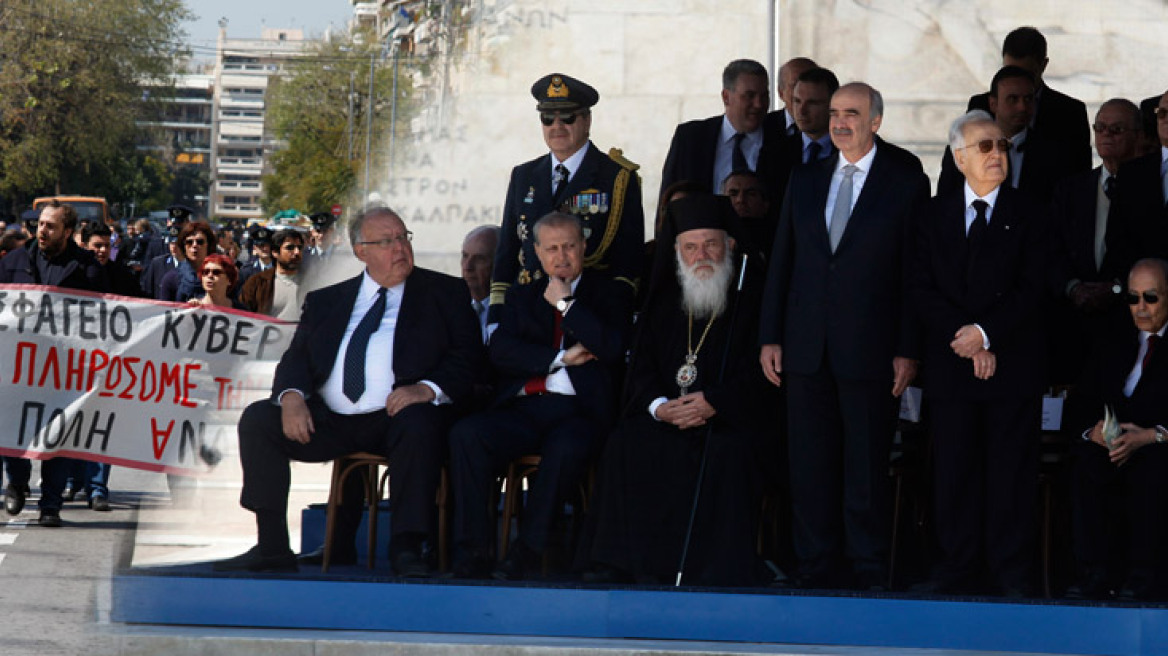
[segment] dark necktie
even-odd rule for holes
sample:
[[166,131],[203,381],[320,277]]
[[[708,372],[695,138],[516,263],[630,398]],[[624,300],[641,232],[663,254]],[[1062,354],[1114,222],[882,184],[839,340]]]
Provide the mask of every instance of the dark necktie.
[[345,396],[355,404],[365,391],[365,368],[367,348],[371,336],[380,326],[386,307],[386,295],[387,289],[382,287],[378,291],[378,296],[373,305],[358,324],[351,337],[345,353],[342,389]]
[[743,133],[736,133],[733,138],[732,163],[732,172],[752,170],[748,165],[745,155],[742,149],[742,143],[746,135]]
[[813,141],[809,146],[809,153],[806,162],[816,162],[820,157],[822,146],[819,142]]
[[1109,201],[1113,201],[1117,182],[1117,178],[1113,175],[1107,178],[1104,184],[1104,192]]
[[981,199],[973,201],[972,205],[975,211],[975,217],[970,226],[967,237],[967,277],[971,276],[974,262],[977,256],[980,245],[988,226],[986,215],[989,204]]
[[1146,351],[1141,363],[1141,377],[1146,370],[1151,357],[1155,349],[1160,338],[1159,334],[1150,334],[1147,339],[1147,346]]
[[553,207],[558,207],[560,203],[561,197],[567,186],[570,174],[569,169],[562,164],[557,164],[554,170],[554,180],[553,203]]

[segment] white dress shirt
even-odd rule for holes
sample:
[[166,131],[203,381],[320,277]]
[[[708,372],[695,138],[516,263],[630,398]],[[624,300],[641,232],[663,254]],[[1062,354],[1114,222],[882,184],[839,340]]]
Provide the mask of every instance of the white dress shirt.
[[585,145],[568,158],[562,162],[557,159],[554,153],[550,153],[551,159],[551,171],[550,188],[555,192],[556,167],[561,164],[568,169],[568,183],[572,180],[580,168],[583,160],[590,146],[589,142],[585,142]]
[[872,165],[876,151],[876,146],[874,143],[872,148],[854,164],[847,161],[842,153],[838,154],[836,167],[831,179],[825,210],[825,221],[830,235],[831,220],[836,202],[844,176],[843,168],[850,164],[857,168],[852,177],[853,192],[851,199],[851,205],[853,209],[860,196],[862,189]]
[[[549,373],[545,379],[545,389],[550,393],[566,395],[577,395],[569,375],[568,370],[563,360],[567,350],[562,348],[562,338],[561,340],[560,349],[555,358],[549,367]],[[574,295],[580,279],[580,275],[571,282],[571,295]],[[572,301],[567,309],[563,314],[565,318],[571,310]],[[519,392],[520,397],[525,394],[522,387]]]
[[[1138,384],[1143,372],[1143,362],[1148,350],[1148,337],[1154,333],[1145,332],[1141,330],[1138,337],[1140,346],[1134,366],[1125,381],[1123,392],[1125,397],[1130,398]],[[1165,344],[1163,342],[1165,331],[1168,326],[1167,324],[1154,334],[1159,335],[1160,341],[1158,348],[1164,348]]]
[[[727,117],[724,116],[715,154],[712,189],[721,190],[723,182],[733,171],[733,161],[734,139],[737,132]],[[763,130],[761,126],[754,131],[747,133],[740,144],[747,164],[752,170],[757,171],[758,158],[763,144]]]
[[[387,397],[392,392],[395,380],[393,370],[393,348],[396,324],[405,286],[404,282],[387,290],[385,312],[377,329],[370,337],[366,354],[365,391],[355,404],[343,393],[344,357],[353,333],[359,323],[375,302],[380,285],[373,280],[366,270],[330,373],[320,392],[322,399],[330,410],[339,414],[352,415],[384,410]],[[450,403],[451,399],[434,382],[422,380],[435,394],[434,405]],[[295,392],[306,397],[304,390],[289,389],[280,393],[280,399],[289,392]]]

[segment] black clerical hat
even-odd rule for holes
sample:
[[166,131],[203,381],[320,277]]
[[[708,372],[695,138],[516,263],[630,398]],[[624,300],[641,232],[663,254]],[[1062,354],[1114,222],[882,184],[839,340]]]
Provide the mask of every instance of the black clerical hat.
[[670,202],[666,210],[666,223],[671,226],[670,234],[674,237],[686,231],[698,229],[716,229],[731,231],[737,217],[730,199],[725,196],[709,194],[691,194]]

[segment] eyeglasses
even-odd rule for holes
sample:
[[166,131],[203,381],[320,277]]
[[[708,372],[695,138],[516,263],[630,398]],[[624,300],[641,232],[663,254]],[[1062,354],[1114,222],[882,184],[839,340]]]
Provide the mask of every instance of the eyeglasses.
[[384,248],[388,248],[396,244],[404,245],[412,241],[412,232],[408,230],[401,235],[394,237],[371,241],[360,241],[356,243],[360,245],[373,246]]
[[1104,125],[1106,124],[1097,123],[1092,126],[1095,133],[1100,134],[1106,133],[1112,136],[1119,136],[1130,130],[1135,129],[1126,125],[1120,124]]
[[557,117],[563,125],[571,125],[575,122],[577,117],[585,114],[587,112],[579,111],[574,112],[540,112],[540,121],[545,126],[552,126]]
[[204,268],[201,275],[204,277],[210,276],[213,277],[218,277],[225,274],[225,270],[214,268]]
[[1149,305],[1154,305],[1158,303],[1160,299],[1158,294],[1153,291],[1146,291],[1139,293],[1130,291],[1126,293],[1126,298],[1129,305],[1138,305],[1142,296],[1143,301]]
[[1158,120],[1165,120],[1168,116],[1168,108],[1159,107],[1154,110],[1154,114]]
[[183,242],[188,246],[202,246],[207,244],[207,240],[204,238],[188,238]]
[[967,149],[976,147],[980,153],[985,154],[990,153],[996,145],[998,152],[1008,152],[1011,147],[1011,142],[1007,139],[1001,138],[997,140],[987,139],[981,140],[975,143],[964,146],[960,149]]

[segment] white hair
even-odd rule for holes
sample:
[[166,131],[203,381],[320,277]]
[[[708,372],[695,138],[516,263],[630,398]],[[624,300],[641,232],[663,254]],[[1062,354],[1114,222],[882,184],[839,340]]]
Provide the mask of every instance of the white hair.
[[966,146],[964,134],[964,130],[967,125],[978,123],[984,123],[995,124],[993,116],[984,110],[978,109],[973,109],[955,119],[951,125],[949,130],[948,137],[949,144],[951,151],[955,152]]
[[707,263],[703,260],[687,266],[678,252],[676,259],[676,269],[682,296],[682,308],[698,317],[720,316],[726,308],[730,282],[734,273],[732,249],[728,247],[722,260],[713,264],[714,272],[707,276],[699,276],[696,272],[697,267]]

